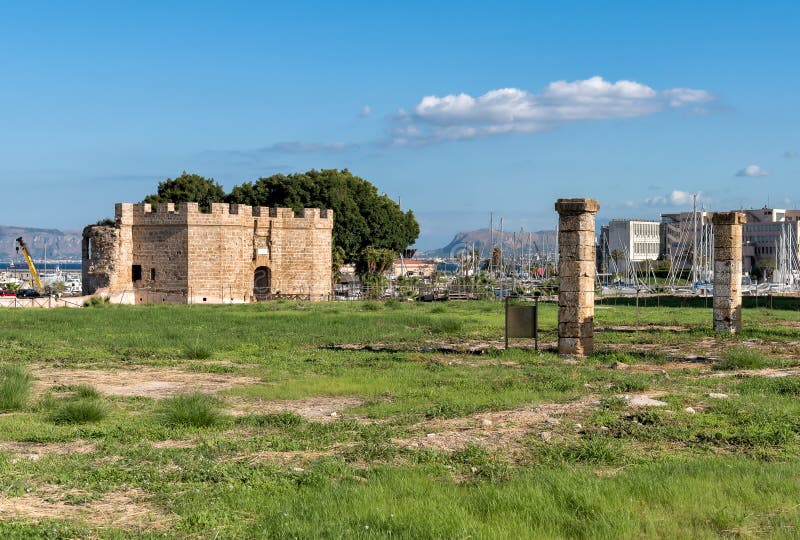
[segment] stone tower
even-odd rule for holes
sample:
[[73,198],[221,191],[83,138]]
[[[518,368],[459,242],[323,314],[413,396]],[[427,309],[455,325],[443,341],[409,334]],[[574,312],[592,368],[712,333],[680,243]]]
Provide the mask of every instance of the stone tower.
[[158,205],[121,203],[116,205],[114,225],[90,225],[83,230],[83,272],[84,294],[93,294],[102,288],[115,301],[126,303],[238,303],[282,296],[322,300],[330,298],[332,283],[331,265],[333,212],[308,208],[297,214],[290,208],[253,207],[233,204],[213,203],[210,213],[201,212],[197,203],[163,203]]

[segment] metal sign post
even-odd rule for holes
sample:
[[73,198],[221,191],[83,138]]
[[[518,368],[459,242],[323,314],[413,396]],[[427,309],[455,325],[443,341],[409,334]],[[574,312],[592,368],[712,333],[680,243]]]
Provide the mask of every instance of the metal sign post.
[[[509,349],[509,338],[534,338],[535,344],[535,350],[538,350],[538,296],[533,296],[534,304],[530,305],[510,304],[510,296],[506,296],[504,301],[505,309],[505,349]],[[524,297],[514,297],[518,300]]]

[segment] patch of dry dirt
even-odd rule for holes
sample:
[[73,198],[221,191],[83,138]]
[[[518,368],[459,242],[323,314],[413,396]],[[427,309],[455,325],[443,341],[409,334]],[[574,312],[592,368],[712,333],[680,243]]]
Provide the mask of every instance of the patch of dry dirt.
[[37,380],[37,389],[40,393],[56,385],[73,385],[86,384],[94,386],[101,393],[120,396],[140,396],[154,398],[162,398],[171,396],[177,393],[198,391],[213,393],[236,386],[257,384],[262,382],[256,378],[225,374],[189,372],[171,368],[160,368],[142,367],[135,370],[115,369],[111,370],[44,368],[34,369],[33,373]]
[[54,486],[48,486],[18,497],[0,497],[0,519],[19,518],[37,521],[44,519],[68,519],[84,521],[89,525],[103,527],[111,526],[127,529],[148,529],[165,530],[173,518],[162,510],[147,502],[142,490],[130,489],[124,492],[110,492],[97,500],[92,500],[89,494],[75,490],[64,490]]
[[666,394],[666,392],[660,391],[655,392],[632,394],[628,394],[618,395],[617,397],[621,398],[626,401],[628,407],[636,408],[657,407],[667,406],[667,403],[653,398],[660,397]]
[[744,347],[760,351],[771,356],[794,359],[800,356],[800,341],[774,342],[761,339],[752,339],[736,342],[711,337],[707,337],[699,340],[682,343],[665,344],[659,343],[603,343],[598,346],[598,351],[615,351],[641,353],[656,353],[679,359],[684,357],[687,361],[698,360],[711,361],[720,357],[727,349],[737,347]]
[[641,325],[637,326],[633,325],[617,325],[606,327],[596,327],[594,332],[619,332],[623,333],[642,332],[670,332],[677,333],[688,332],[689,328],[684,326],[662,325],[651,324],[649,325]]
[[623,367],[616,366],[612,368],[616,369],[621,369],[626,371],[648,373],[658,373],[674,371],[688,371],[699,372],[711,369],[711,359],[700,357],[694,357],[681,360],[670,361],[660,364],[649,364],[645,363],[639,364],[625,364]]
[[271,414],[289,412],[297,414],[311,421],[324,422],[329,422],[345,416],[349,418],[352,416],[342,414],[342,410],[360,405],[364,402],[361,398],[343,396],[335,396],[331,397],[314,397],[295,400],[246,400],[242,398],[228,398],[227,401],[231,407],[228,412],[234,415],[257,414]]
[[17,456],[35,461],[39,460],[42,456],[53,455],[86,454],[94,452],[96,448],[94,444],[81,440],[62,443],[42,443],[20,442],[8,441],[0,442],[0,451],[8,452]]
[[197,440],[191,439],[185,439],[181,440],[175,439],[169,439],[167,440],[151,442],[151,446],[158,449],[170,449],[189,448],[193,448],[197,446]]
[[519,445],[519,439],[529,434],[532,429],[558,425],[565,416],[579,415],[600,404],[593,395],[575,401],[564,403],[545,404],[530,408],[481,413],[467,417],[427,422],[417,426],[425,431],[424,435],[403,439],[393,439],[394,443],[402,447],[411,448],[421,448],[448,451],[458,450],[470,444],[475,444],[493,449],[515,450]]
[[791,376],[800,376],[800,367],[791,367],[787,368],[771,368],[748,370],[740,370],[720,371],[710,374],[709,377],[714,378],[739,377],[755,377],[760,376],[770,378],[775,378]]

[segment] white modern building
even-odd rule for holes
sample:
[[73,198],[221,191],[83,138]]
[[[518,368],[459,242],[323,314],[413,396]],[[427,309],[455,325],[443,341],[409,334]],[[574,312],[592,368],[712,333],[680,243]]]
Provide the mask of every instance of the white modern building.
[[[629,263],[638,263],[657,260],[660,253],[660,225],[659,221],[640,220],[614,219],[601,228],[601,245],[602,263],[609,273],[627,273],[629,269]],[[618,255],[615,260],[614,255]]]

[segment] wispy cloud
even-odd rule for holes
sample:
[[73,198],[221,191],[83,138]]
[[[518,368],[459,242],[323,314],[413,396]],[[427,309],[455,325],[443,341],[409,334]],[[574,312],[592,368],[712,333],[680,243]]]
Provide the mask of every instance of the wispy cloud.
[[201,158],[232,160],[242,163],[248,163],[261,162],[265,159],[272,159],[276,156],[306,153],[339,153],[359,149],[358,145],[346,142],[313,142],[285,141],[274,143],[265,147],[237,150],[207,150],[200,153]]
[[612,83],[599,76],[570,82],[561,80],[551,83],[537,94],[516,88],[495,89],[475,98],[465,93],[423,97],[419,103],[409,110],[402,109],[393,117],[389,132],[392,144],[400,146],[425,144],[451,140],[472,139],[510,133],[530,133],[551,129],[570,122],[647,116],[666,110],[688,107],[696,108],[715,99],[713,94],[704,90],[684,88],[674,88],[658,91],[646,85],[634,81],[622,80]]
[[362,118],[370,116],[373,112],[373,111],[372,107],[368,104],[363,106],[359,113],[359,117],[363,117]]
[[152,182],[157,179],[162,180],[168,177],[161,174],[148,174],[126,173],[110,173],[108,174],[103,174],[97,175],[91,178],[90,181],[103,182],[103,183],[110,182],[128,182],[133,183]]
[[295,141],[278,142],[257,151],[266,152],[297,153],[332,152],[341,152],[356,149],[359,147],[353,143],[341,142],[331,142],[311,143]]
[[768,172],[759,166],[755,164],[751,164],[738,171],[735,176],[742,177],[761,177],[768,176]]
[[793,159],[799,157],[800,155],[797,151],[791,150],[787,150],[789,151],[784,152],[783,157],[789,159]]

